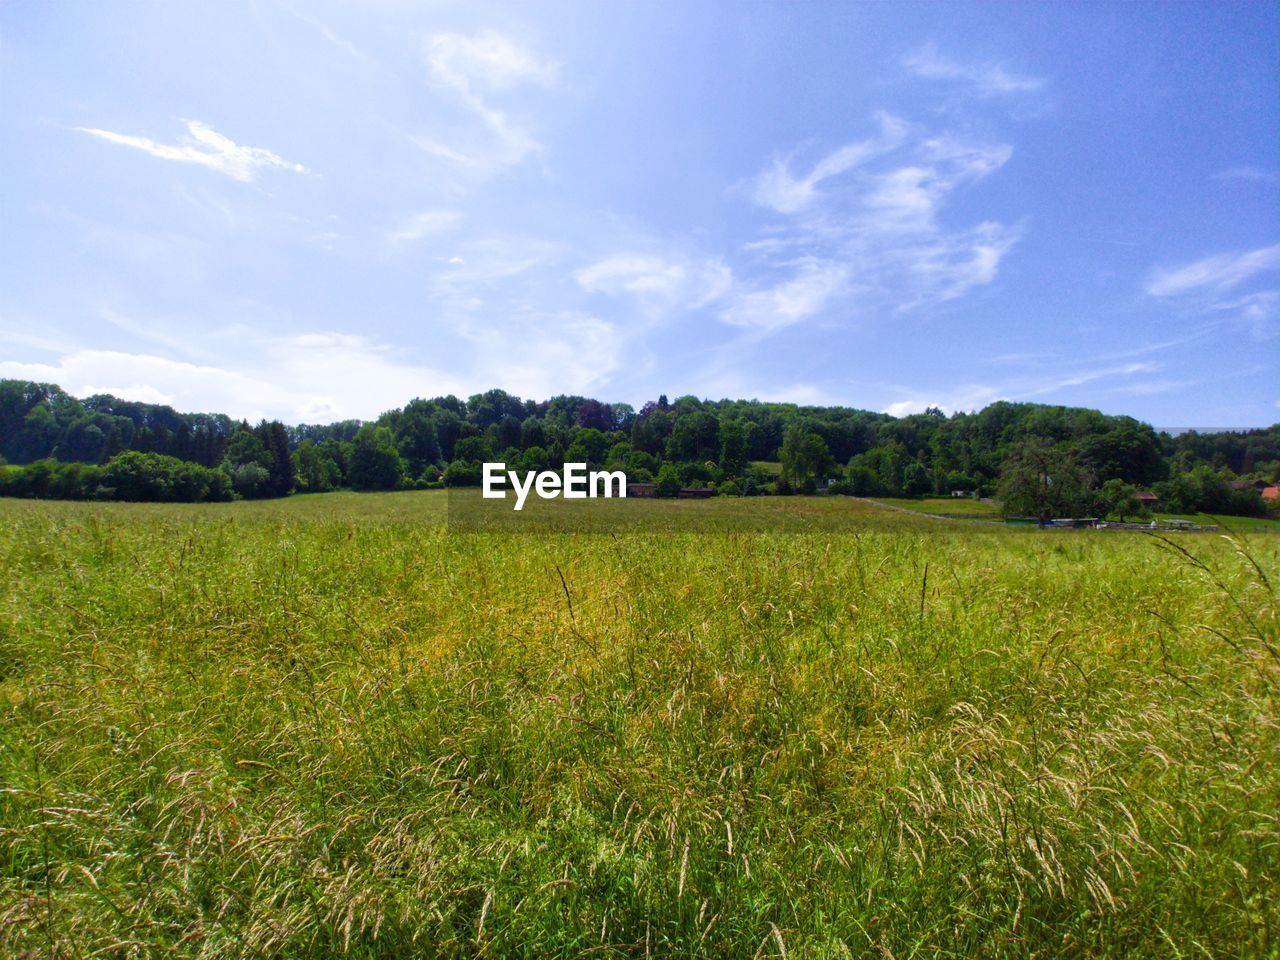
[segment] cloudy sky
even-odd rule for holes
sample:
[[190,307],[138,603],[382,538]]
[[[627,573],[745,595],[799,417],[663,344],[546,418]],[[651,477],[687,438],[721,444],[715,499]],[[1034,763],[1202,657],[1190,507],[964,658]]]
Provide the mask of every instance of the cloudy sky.
[[976,4],[646,2],[426,3],[392,0],[224,0],[120,3],[0,1],[0,375],[54,382],[79,395],[103,391],[178,407],[311,422],[376,415],[413,397],[501,388],[529,398],[571,392],[638,404],[661,393],[838,403],[902,414],[932,405],[968,411],[1002,398],[1092,406],[1166,426],[1257,426],[1280,420],[1280,9],[1274,3]]

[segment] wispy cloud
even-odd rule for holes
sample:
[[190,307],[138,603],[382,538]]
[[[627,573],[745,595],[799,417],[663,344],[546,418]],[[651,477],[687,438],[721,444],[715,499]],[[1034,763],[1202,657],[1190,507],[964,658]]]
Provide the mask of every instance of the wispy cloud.
[[1280,243],[1242,253],[1223,253],[1175,267],[1157,268],[1149,274],[1146,286],[1147,292],[1155,296],[1166,297],[1204,290],[1224,293],[1260,273],[1280,269]]
[[728,323],[766,328],[783,327],[821,312],[837,299],[854,293],[861,312],[885,308],[899,311],[955,299],[996,279],[1000,263],[1021,238],[1024,227],[989,220],[967,227],[948,227],[941,216],[954,193],[992,175],[1007,163],[1014,152],[1008,144],[975,141],[945,133],[931,134],[884,113],[874,118],[880,132],[823,157],[805,176],[792,174],[789,161],[774,160],[754,182],[753,199],[788,218],[743,249],[785,276],[775,287],[746,292],[722,316]]
[[436,33],[427,40],[426,56],[430,78],[439,87],[446,90],[487,129],[492,141],[487,150],[459,149],[430,137],[415,137],[415,142],[430,152],[464,166],[483,171],[516,164],[532,153],[542,149],[542,143],[490,101],[493,95],[522,85],[552,86],[558,77],[559,65],[553,60],[541,58],[496,31],[486,30],[474,35]]
[[941,54],[936,43],[929,43],[908,54],[903,60],[903,66],[914,75],[926,79],[956,81],[968,85],[980,94],[988,96],[1035,92],[1043,87],[1044,79],[1012,73],[998,63],[987,61],[964,63],[947,58]]
[[819,160],[806,175],[798,175],[792,172],[789,160],[775,157],[771,165],[755,177],[753,194],[757,203],[785,214],[795,213],[810,205],[816,197],[816,189],[823,181],[844,173],[898,146],[906,135],[907,127],[903,121],[883,111],[876,116],[880,129],[877,134],[867,139],[846,144]]
[[1275,183],[1280,177],[1275,171],[1267,170],[1254,166],[1236,166],[1219,171],[1212,175],[1212,180],[1223,181],[1235,180],[1259,183]]
[[742,293],[734,303],[721,313],[721,319],[732,325],[762,329],[775,329],[791,325],[819,314],[838,296],[848,289],[850,270],[847,265],[835,261],[813,258],[802,262],[791,277],[773,286]]
[[305,166],[287,161],[268,149],[240,145],[200,121],[186,120],[187,135],[174,144],[162,144],[145,137],[127,135],[101,129],[80,127],[80,131],[105,140],[137,149],[161,159],[204,166],[241,182],[252,182],[260,171],[267,169],[281,169],[299,173],[309,172]]
[[733,273],[721,259],[713,258],[696,261],[672,257],[641,254],[624,254],[603,258],[576,272],[575,280],[584,291],[615,296],[624,294],[650,301],[659,301],[665,305],[676,304],[682,310],[697,309],[723,296],[733,284]]
[[[999,400],[1024,401],[1052,395],[1071,388],[1102,382],[1116,381],[1114,390],[1141,394],[1152,381],[1141,381],[1134,378],[1161,370],[1160,364],[1149,361],[1080,369],[1053,376],[1024,377],[999,384],[965,384],[949,390],[935,391],[913,390],[897,387],[897,392],[909,394],[908,398],[885,405],[882,411],[897,416],[920,413],[933,406],[948,413],[977,410]],[[1171,387],[1158,386],[1149,392],[1157,392]]]
[[447,210],[430,210],[418,213],[409,218],[389,234],[389,239],[400,242],[413,241],[454,229],[462,222],[463,217],[460,212]]

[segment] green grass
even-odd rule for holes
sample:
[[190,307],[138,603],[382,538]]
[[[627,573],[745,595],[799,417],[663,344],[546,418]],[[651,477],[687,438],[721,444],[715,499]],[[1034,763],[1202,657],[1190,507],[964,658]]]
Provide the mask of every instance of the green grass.
[[303,496],[276,503],[146,506],[0,501],[0,955],[40,957],[686,957],[1275,957],[1280,949],[1280,764],[1276,593],[1280,539],[1058,533],[932,521],[833,497],[647,504],[644,510],[826,511],[816,532],[506,536],[450,530],[441,493]]
[[1246,533],[1271,532],[1280,532],[1280,520],[1264,518],[1225,516],[1213,516],[1206,514],[1180,514],[1159,513],[1155,514],[1157,520],[1177,519],[1190,521],[1198,525],[1215,525],[1224,530]]
[[923,513],[962,519],[1001,519],[1000,505],[996,503],[987,503],[971,498],[934,497],[918,498],[893,498],[875,497],[875,501],[908,510]]

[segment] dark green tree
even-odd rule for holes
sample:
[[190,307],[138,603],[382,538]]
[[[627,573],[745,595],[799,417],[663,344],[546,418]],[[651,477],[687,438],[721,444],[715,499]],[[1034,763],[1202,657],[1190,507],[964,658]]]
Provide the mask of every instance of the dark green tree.
[[797,423],[786,430],[780,455],[782,466],[782,479],[797,489],[811,491],[819,474],[828,469],[831,463],[830,453],[824,439],[805,425]]
[[679,494],[682,484],[678,473],[674,465],[667,463],[659,469],[656,479],[656,494],[660,497],[675,497]]
[[733,420],[721,420],[719,427],[719,439],[720,443],[719,466],[726,476],[734,477],[741,476],[747,465],[747,443],[746,432],[739,421]]
[[349,470],[349,480],[352,487],[358,490],[394,490],[400,483],[405,471],[405,466],[395,446],[390,432],[387,428],[365,425],[354,437]]
[[1091,506],[1089,474],[1068,448],[1038,436],[1022,440],[1002,463],[999,485],[999,495],[1004,513],[1009,516],[1029,516],[1043,522],[1055,517],[1076,517],[1087,513]]

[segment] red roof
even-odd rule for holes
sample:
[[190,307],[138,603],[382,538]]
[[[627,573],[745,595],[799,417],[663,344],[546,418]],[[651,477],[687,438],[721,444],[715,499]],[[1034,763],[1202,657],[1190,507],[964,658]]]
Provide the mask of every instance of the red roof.
[[1146,491],[1135,493],[1135,499],[1139,501],[1148,502],[1159,502],[1160,498],[1152,492]]

